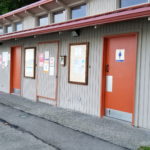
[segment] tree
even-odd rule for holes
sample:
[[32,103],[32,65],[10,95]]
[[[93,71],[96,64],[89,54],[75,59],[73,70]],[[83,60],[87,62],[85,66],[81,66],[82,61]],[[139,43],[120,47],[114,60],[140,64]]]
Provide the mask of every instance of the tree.
[[34,2],[39,1],[40,0],[0,0],[0,15],[2,15],[3,14],[11,11],[24,6],[30,4]]

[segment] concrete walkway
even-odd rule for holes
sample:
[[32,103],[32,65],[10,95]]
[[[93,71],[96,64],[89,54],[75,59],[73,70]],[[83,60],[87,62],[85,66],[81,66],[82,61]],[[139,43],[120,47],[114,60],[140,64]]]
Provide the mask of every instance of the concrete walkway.
[[88,115],[82,114],[78,112],[74,112],[69,110],[54,107],[47,104],[40,103],[36,103],[20,97],[18,96],[1,93],[0,94],[0,104],[9,107],[17,109],[22,111],[23,112],[29,113],[42,118],[46,119],[50,121],[64,126],[93,136],[103,140],[108,141],[114,144],[131,149],[137,149],[139,146],[144,145],[150,145],[150,131],[148,130],[141,129],[135,128],[128,124],[123,122],[111,119],[107,119],[107,118],[102,119]]

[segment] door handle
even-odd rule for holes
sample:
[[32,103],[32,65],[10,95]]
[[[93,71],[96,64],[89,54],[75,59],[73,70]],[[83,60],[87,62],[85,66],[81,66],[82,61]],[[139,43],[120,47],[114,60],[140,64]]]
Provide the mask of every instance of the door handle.
[[109,64],[106,64],[106,69],[105,67],[106,72],[109,72]]

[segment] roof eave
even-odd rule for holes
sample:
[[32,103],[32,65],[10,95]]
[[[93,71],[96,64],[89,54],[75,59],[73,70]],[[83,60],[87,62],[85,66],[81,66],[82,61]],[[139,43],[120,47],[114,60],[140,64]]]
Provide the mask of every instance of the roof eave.
[[22,31],[9,34],[3,35],[0,36],[0,41],[12,39],[17,38],[21,38],[30,36],[56,32],[69,30],[81,28],[98,25],[110,23],[118,22],[122,21],[135,19],[139,18],[148,17],[150,16],[150,5],[148,4],[142,6],[125,9],[114,11],[107,13],[99,15],[82,18],[65,22],[56,24],[48,25],[49,26],[40,27],[32,29]]
[[16,15],[17,14],[31,9],[45,4],[51,2],[55,0],[42,0],[37,2],[36,2],[29,5],[23,7],[15,10],[7,13],[0,16],[0,20],[1,19],[14,15]]

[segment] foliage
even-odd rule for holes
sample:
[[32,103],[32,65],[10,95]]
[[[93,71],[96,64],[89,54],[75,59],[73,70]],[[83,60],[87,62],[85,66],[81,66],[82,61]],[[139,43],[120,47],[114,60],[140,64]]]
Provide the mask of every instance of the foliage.
[[0,0],[0,15],[2,15],[3,14],[11,11],[24,6],[30,4],[34,2],[39,1],[40,0]]
[[150,150],[150,147],[142,147],[138,150]]

